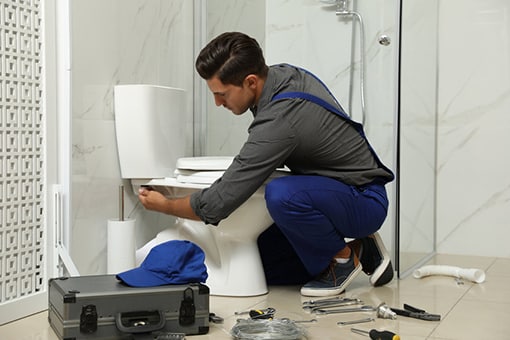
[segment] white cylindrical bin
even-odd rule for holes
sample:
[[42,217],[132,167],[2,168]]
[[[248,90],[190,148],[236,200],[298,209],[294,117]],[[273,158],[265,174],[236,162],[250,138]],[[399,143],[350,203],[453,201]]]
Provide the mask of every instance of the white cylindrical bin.
[[122,221],[118,219],[108,219],[107,246],[107,274],[116,274],[136,267],[135,256],[135,219],[126,219]]

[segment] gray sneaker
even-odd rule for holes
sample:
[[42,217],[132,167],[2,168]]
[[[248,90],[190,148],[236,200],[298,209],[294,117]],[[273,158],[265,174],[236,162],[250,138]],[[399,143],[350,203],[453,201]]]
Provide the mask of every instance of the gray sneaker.
[[394,272],[390,257],[379,234],[377,232],[364,238],[354,240],[348,243],[349,246],[359,258],[364,272],[370,276],[369,282],[374,286],[382,286],[393,280]]
[[348,262],[344,264],[338,263],[334,259],[326,270],[313,280],[305,284],[301,289],[301,294],[304,296],[323,297],[341,294],[346,288],[362,270],[362,266],[357,257],[354,251],[351,251],[351,255]]

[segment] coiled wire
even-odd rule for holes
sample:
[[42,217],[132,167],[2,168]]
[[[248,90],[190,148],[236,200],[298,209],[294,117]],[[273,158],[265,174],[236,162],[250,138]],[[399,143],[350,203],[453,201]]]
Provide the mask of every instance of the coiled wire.
[[286,319],[261,320],[253,319],[239,319],[232,329],[231,334],[235,340],[271,340],[275,339],[286,340],[295,340],[306,339],[305,333],[304,329],[295,324],[293,321]]

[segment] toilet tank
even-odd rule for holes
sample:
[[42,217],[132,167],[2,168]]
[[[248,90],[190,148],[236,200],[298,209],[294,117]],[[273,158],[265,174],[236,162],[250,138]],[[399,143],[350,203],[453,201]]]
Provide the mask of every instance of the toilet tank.
[[170,177],[173,173],[177,159],[186,155],[186,140],[187,134],[185,94],[183,89],[151,85],[140,85],[118,85],[114,87],[114,99],[115,127],[121,177],[125,179],[148,179]]

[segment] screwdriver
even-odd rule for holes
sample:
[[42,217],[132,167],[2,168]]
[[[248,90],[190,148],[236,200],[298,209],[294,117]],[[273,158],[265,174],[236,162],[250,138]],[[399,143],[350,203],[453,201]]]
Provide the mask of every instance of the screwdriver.
[[395,334],[395,333],[388,331],[378,331],[374,329],[367,331],[355,328],[351,328],[351,331],[358,334],[365,335],[369,336],[371,340],[400,340],[400,336]]

